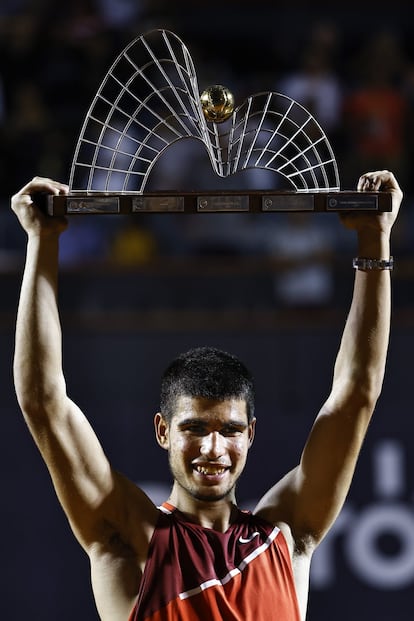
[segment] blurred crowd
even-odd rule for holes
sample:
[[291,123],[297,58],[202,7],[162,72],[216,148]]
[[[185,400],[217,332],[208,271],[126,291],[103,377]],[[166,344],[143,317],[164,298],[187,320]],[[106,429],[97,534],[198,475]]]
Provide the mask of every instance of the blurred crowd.
[[[221,27],[212,32],[202,26],[205,5],[194,2],[185,14],[164,0],[74,0],[63,4],[52,0],[2,0],[0,15],[0,264],[6,270],[21,258],[24,242],[14,220],[8,216],[9,197],[34,175],[48,176],[67,183],[75,144],[88,106],[109,66],[124,46],[137,36],[153,28],[166,27],[178,34],[191,50],[201,84],[226,83],[240,101],[253,92],[272,90],[289,96],[311,111],[330,139],[338,164],[342,189],[353,189],[361,172],[385,167],[395,172],[406,195],[406,208],[395,237],[400,256],[414,261],[411,206],[414,189],[414,178],[411,173],[414,150],[414,46],[403,18],[398,26],[385,20],[372,29],[351,27],[340,18],[317,16],[304,27],[301,19],[272,29],[277,36],[259,36],[260,27],[240,22],[242,12],[220,10]],[[62,239],[61,261],[63,266],[81,265],[87,262],[108,262],[128,266],[142,266],[162,256],[215,255],[248,255],[273,257],[290,266],[299,260],[295,276],[275,283],[279,296],[303,295],[308,287],[311,298],[328,301],[331,258],[347,244],[335,218],[277,216],[264,222],[249,216],[190,217],[184,222],[181,216],[75,218]],[[203,167],[194,179],[195,153],[183,151],[182,157],[164,158],[164,186],[184,187],[190,178],[193,186],[202,185]],[[244,178],[244,184],[261,185],[252,175]]]

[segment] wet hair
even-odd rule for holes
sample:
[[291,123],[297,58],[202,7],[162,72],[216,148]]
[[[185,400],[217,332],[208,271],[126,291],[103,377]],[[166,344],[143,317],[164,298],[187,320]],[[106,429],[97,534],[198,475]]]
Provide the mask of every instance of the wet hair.
[[245,401],[248,423],[254,418],[254,384],[252,375],[243,363],[235,356],[224,351],[211,347],[197,347],[179,355],[176,359],[171,362],[162,375],[160,408],[162,416],[170,423],[175,410],[178,397],[182,396],[206,398],[215,400],[240,399]]

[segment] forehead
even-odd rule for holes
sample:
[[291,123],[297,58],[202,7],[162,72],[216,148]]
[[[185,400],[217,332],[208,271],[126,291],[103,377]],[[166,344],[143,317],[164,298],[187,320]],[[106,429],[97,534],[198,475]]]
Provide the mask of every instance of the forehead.
[[211,421],[217,419],[228,421],[232,421],[247,422],[247,412],[245,400],[241,399],[232,398],[221,400],[215,400],[198,397],[193,397],[181,395],[177,400],[173,418],[178,422],[181,420],[189,417],[202,419],[206,421]]

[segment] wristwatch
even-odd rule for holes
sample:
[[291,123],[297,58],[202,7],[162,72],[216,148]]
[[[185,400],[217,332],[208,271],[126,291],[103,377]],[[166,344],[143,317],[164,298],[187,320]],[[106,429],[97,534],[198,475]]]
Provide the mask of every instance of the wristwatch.
[[393,258],[392,256],[388,259],[379,259],[365,258],[357,257],[353,259],[353,268],[364,271],[377,270],[393,270]]

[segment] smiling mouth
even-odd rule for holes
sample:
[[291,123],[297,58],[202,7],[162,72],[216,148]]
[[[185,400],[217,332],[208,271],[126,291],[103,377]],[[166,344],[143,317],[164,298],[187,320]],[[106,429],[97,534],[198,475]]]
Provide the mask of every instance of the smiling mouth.
[[195,470],[202,475],[215,476],[223,474],[226,470],[227,468],[220,466],[215,466],[196,465]]

